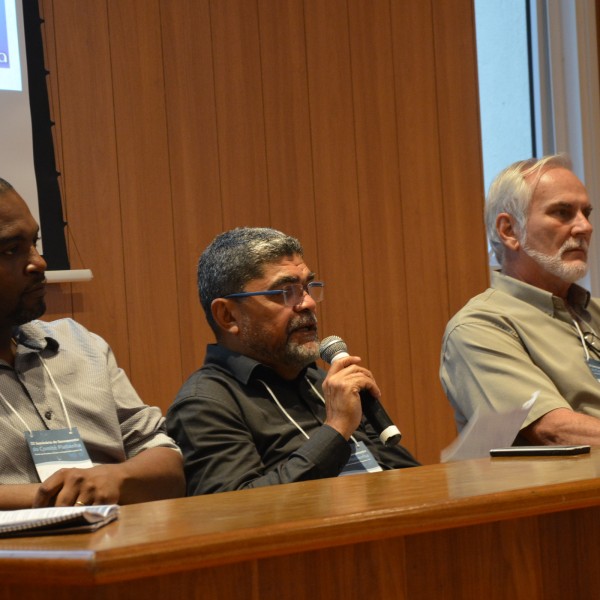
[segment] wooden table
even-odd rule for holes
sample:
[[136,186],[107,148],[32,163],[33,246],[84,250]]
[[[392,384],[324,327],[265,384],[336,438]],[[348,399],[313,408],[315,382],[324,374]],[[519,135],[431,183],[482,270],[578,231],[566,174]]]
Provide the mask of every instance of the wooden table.
[[119,520],[93,533],[0,540],[0,598],[91,599],[99,598],[232,599],[402,599],[577,598],[600,598],[600,448],[588,455],[571,457],[486,459],[333,479],[123,507]]

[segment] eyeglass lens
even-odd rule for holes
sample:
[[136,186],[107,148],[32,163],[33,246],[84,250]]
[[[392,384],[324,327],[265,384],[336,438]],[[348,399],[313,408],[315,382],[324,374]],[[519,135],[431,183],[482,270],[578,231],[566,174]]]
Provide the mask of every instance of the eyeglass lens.
[[600,345],[598,336],[592,332],[585,332],[584,334],[584,338],[588,345],[592,347],[592,348],[596,350],[600,350]]
[[315,302],[320,302],[323,298],[324,287],[320,285],[312,285],[308,284],[305,286],[301,284],[290,284],[282,288],[284,292],[284,300],[287,306],[296,306],[303,301],[305,290]]

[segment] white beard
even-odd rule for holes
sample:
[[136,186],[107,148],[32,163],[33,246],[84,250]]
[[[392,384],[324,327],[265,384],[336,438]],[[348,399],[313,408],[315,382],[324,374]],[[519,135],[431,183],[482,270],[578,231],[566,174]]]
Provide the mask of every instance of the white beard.
[[587,261],[576,261],[572,262],[563,260],[562,256],[567,250],[579,249],[588,250],[588,243],[584,239],[576,238],[569,238],[556,253],[552,255],[543,253],[532,248],[527,243],[526,234],[521,241],[521,245],[525,253],[529,256],[549,273],[568,283],[573,283],[581,279],[587,274],[588,268]]

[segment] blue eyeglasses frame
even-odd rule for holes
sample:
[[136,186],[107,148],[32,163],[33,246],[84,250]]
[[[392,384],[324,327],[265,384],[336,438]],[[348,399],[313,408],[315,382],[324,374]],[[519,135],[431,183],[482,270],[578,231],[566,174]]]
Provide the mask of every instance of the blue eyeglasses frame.
[[[323,298],[324,286],[325,286],[324,282],[318,281],[313,281],[306,284],[301,284],[297,283],[287,285],[280,289],[249,292],[242,292],[230,294],[223,297],[224,299],[237,298],[242,298],[261,295],[268,296],[283,294],[284,298],[284,303],[289,306],[296,306],[301,303],[304,297],[304,292],[308,294],[316,302],[320,302]],[[302,296],[299,296],[297,302],[293,303],[288,301],[289,296],[295,294],[291,290],[298,287],[302,288],[303,292]],[[319,290],[320,293],[317,298],[313,295],[312,290]]]

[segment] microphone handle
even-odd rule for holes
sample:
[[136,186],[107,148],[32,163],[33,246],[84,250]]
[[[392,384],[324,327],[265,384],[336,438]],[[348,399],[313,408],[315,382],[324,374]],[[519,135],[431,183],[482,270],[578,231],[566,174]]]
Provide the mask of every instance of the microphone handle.
[[[360,395],[363,415],[375,430],[378,435],[381,442],[387,446],[392,446],[398,444],[402,436],[400,430],[394,424],[381,403],[366,390],[361,390]],[[338,360],[349,356],[348,352],[343,350],[336,353],[331,359],[331,364]]]
[[369,423],[373,426],[377,433],[381,442],[387,446],[392,446],[398,444],[401,438],[401,433],[398,428],[394,424],[381,403],[367,391],[364,390],[360,392],[361,404],[363,413]]

